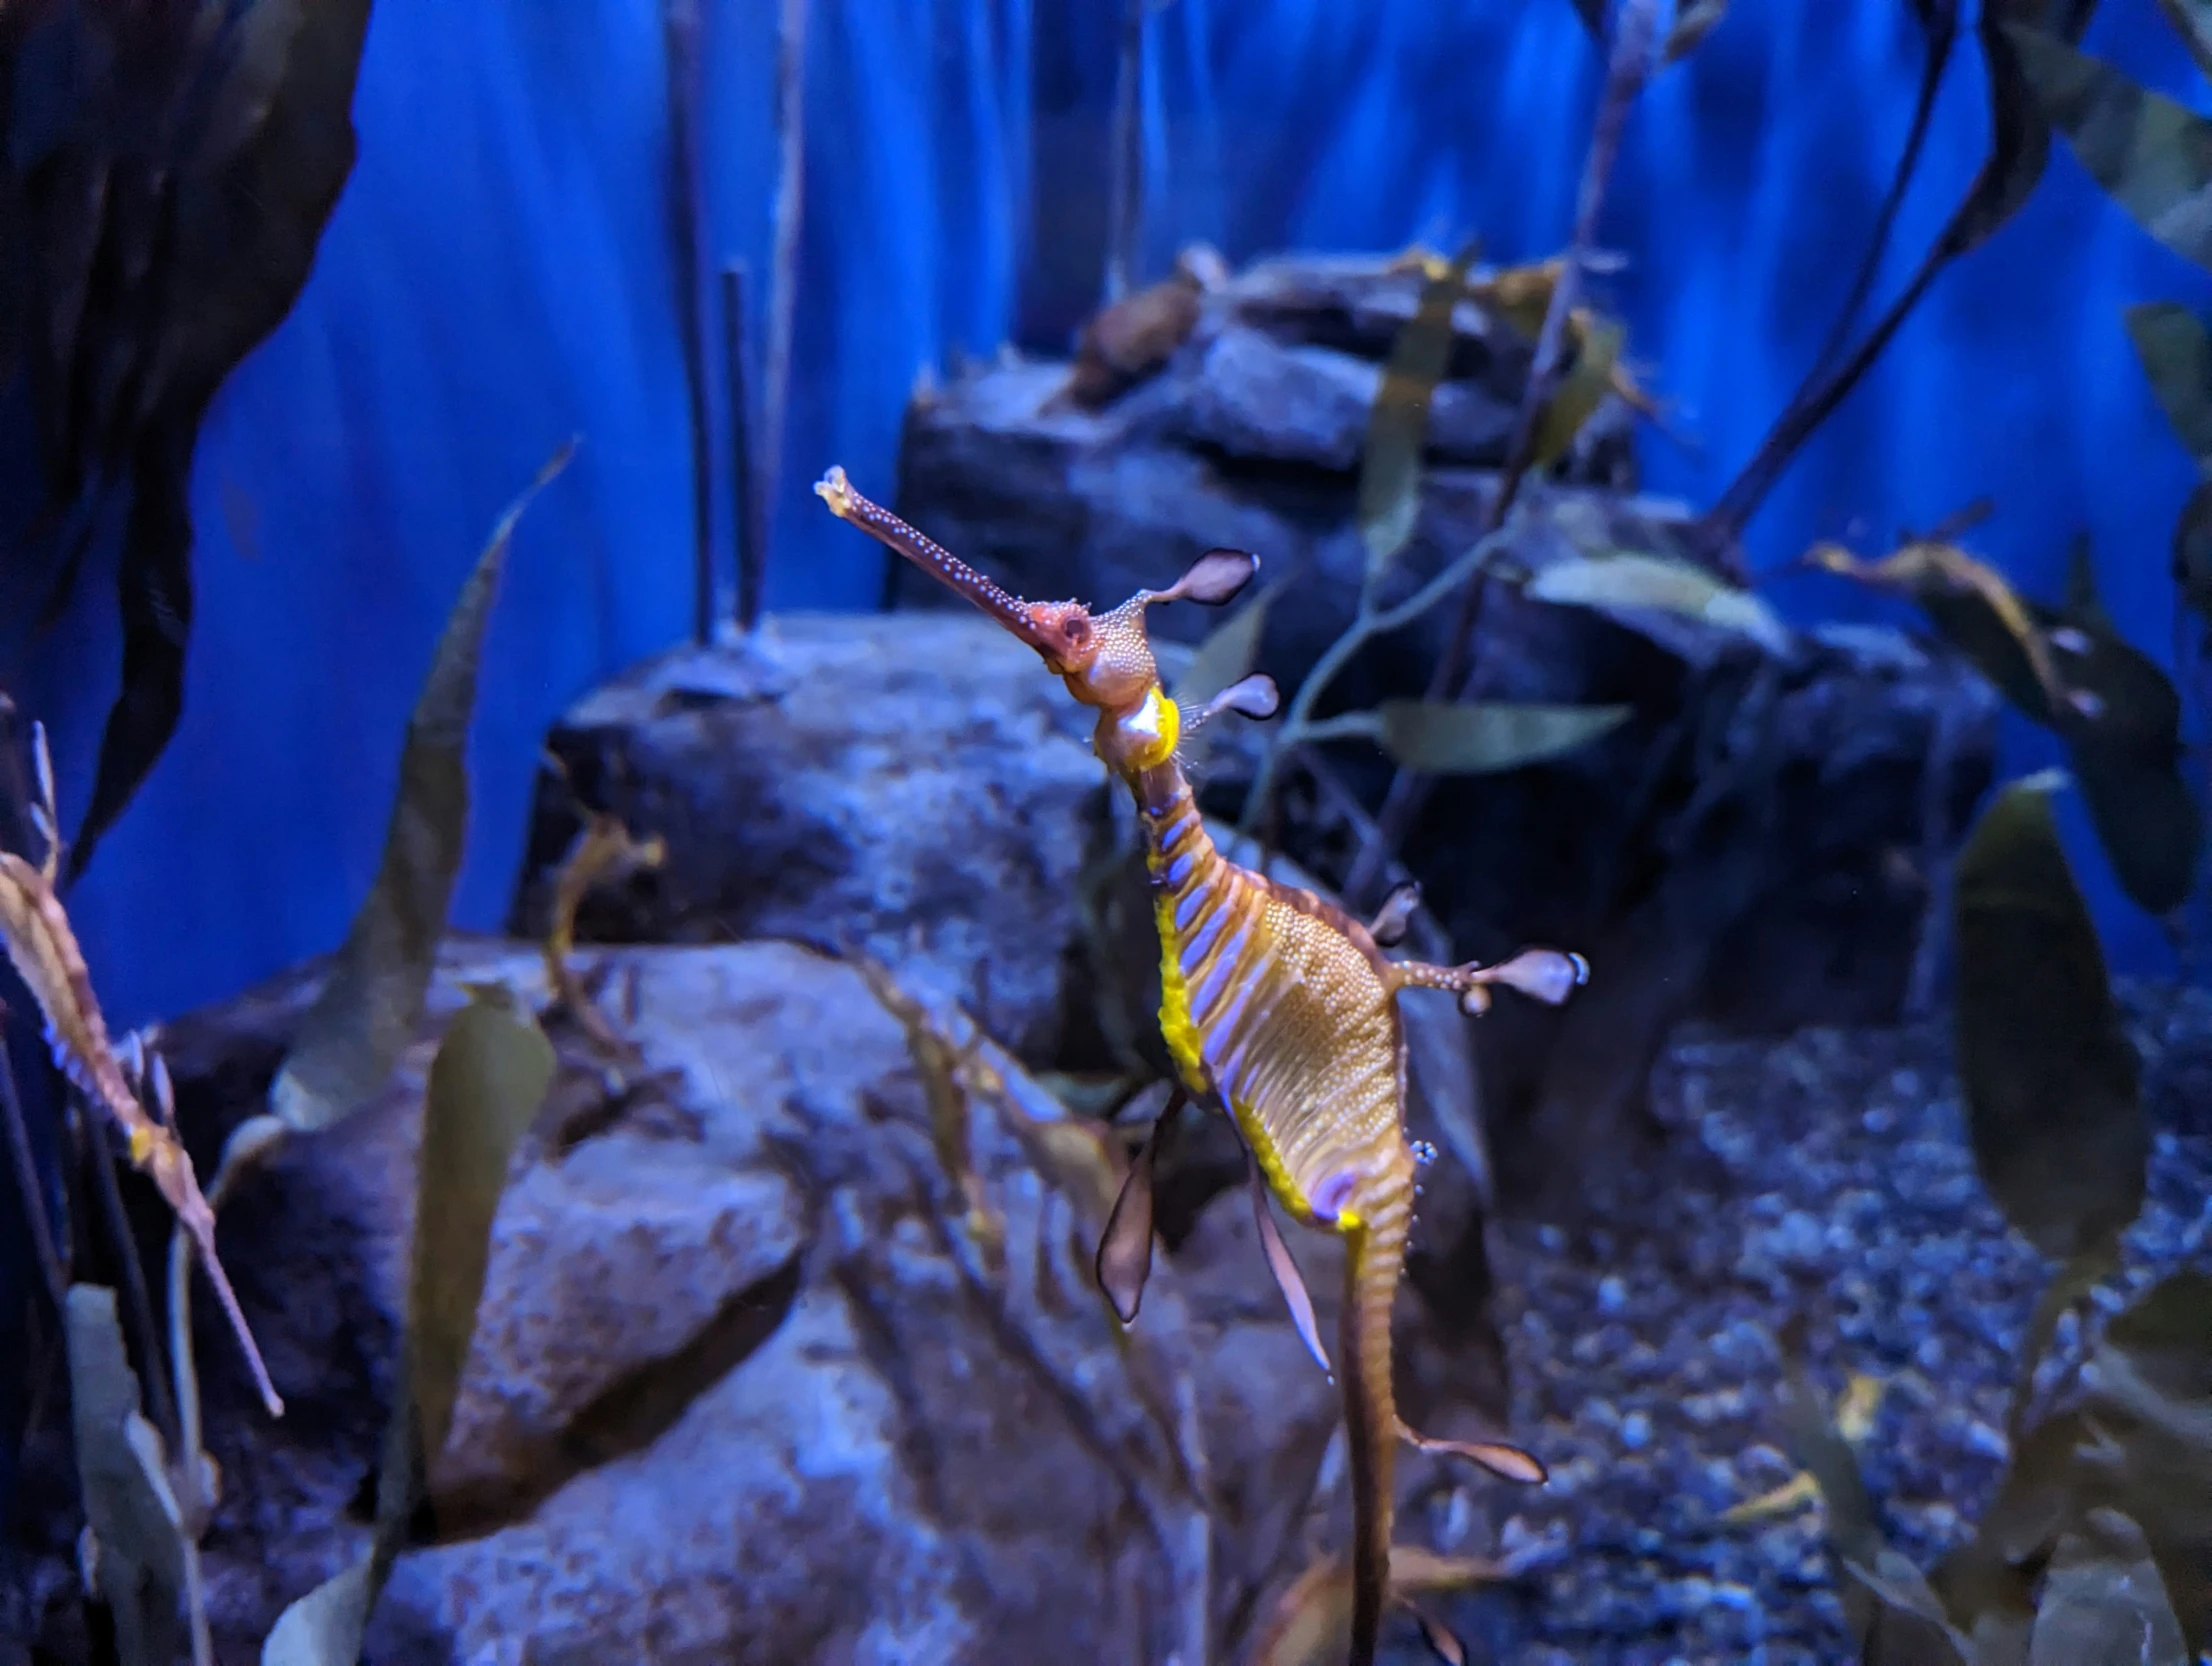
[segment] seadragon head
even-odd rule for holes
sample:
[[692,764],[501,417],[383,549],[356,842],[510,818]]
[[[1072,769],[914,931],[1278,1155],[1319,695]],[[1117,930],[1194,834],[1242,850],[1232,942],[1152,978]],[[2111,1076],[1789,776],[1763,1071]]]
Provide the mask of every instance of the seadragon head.
[[[1257,557],[1245,551],[1218,548],[1205,553],[1168,590],[1141,591],[1111,611],[1095,616],[1081,601],[1033,602],[1015,596],[852,487],[841,467],[832,467],[815,488],[831,510],[964,597],[1036,651],[1079,701],[1100,711],[1101,750],[1114,762],[1147,763],[1173,753],[1180,716],[1164,696],[1145,624],[1149,604],[1186,600],[1220,606],[1239,594],[1257,570]],[[1271,716],[1275,702],[1273,684],[1255,676],[1218,696],[1208,709],[1235,709],[1254,716]]]

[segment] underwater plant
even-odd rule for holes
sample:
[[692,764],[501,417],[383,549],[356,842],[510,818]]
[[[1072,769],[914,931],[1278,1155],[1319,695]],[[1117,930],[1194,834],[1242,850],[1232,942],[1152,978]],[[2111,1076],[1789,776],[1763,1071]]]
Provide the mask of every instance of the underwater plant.
[[[26,819],[46,843],[39,865],[0,850],[0,945],[41,1004],[49,1045],[79,1101],[73,1120],[89,1137],[95,1112],[125,1134],[127,1161],[146,1172],[176,1216],[168,1252],[165,1348],[105,1148],[95,1145],[88,1163],[117,1241],[120,1290],[86,1280],[43,1205],[8,1059],[0,1052],[0,1106],[68,1365],[73,1440],[86,1525],[82,1563],[87,1590],[110,1614],[119,1666],[166,1666],[187,1646],[195,1666],[215,1661],[199,1548],[221,1498],[221,1475],[205,1447],[188,1275],[196,1254],[214,1283],[271,1416],[283,1409],[214,1250],[217,1212],[286,1142],[344,1121],[380,1090],[422,1014],[469,818],[466,737],[476,700],[483,642],[519,516],[574,452],[570,441],[501,517],[454,603],[410,718],[380,870],[270,1089],[268,1109],[233,1126],[203,1191],[182,1142],[158,1028],[111,1042],[84,959],[54,886],[62,849],[42,735],[33,729],[34,788]],[[368,1554],[284,1610],[262,1651],[267,1666],[353,1666],[368,1617],[422,1498],[426,1468],[443,1446],[474,1325],[493,1220],[512,1152],[546,1095],[555,1056],[533,1012],[508,989],[483,987],[445,1028],[428,1076],[400,1367],[377,1476],[375,1522]],[[578,860],[578,888],[630,848],[615,840],[612,858],[595,845]],[[127,1314],[140,1366],[123,1339]]]
[[1731,1512],[1735,1521],[1755,1519],[1817,1490],[1847,1615],[1867,1666],[2040,1666],[2120,1660],[2188,1666],[2212,1636],[2212,1332],[2212,1279],[2193,1269],[2168,1275],[2106,1321],[2063,1405],[2034,1420],[2041,1368],[2065,1317],[2103,1287],[2120,1264],[2120,1240],[2143,1206],[2152,1139],[2138,1092],[2138,1062],[2111,995],[2094,927],[2057,840],[2050,800],[2064,779],[2054,772],[2010,782],[1985,809],[1961,857],[1955,899],[1961,983],[1955,1027],[1969,1139],[1983,1184],[2011,1228],[2057,1267],[2024,1330],[2005,1434],[2010,1464],[1970,1538],[1924,1573],[1887,1541],[1849,1441],[1838,1425],[1865,1420],[1824,1409],[1809,1380],[1803,1323],[1786,1336],[1785,1418],[1801,1481]]
[[0,391],[23,400],[34,418],[44,490],[35,524],[0,559],[34,566],[49,623],[72,603],[109,513],[127,504],[115,581],[121,640],[120,682],[102,733],[94,785],[68,852],[63,884],[74,882],[166,749],[182,713],[193,608],[191,469],[198,433],[218,387],[293,307],[356,157],[351,105],[370,12],[369,0],[305,7],[273,0],[217,6],[121,6],[71,1],[0,7],[0,91],[20,128],[0,169],[0,217],[10,233],[0,300]]
[[[1410,1229],[1417,1162],[1405,1133],[1406,1049],[1396,998],[1407,988],[1447,990],[1478,1013],[1500,983],[1556,1005],[1587,977],[1580,957],[1537,947],[1498,965],[1443,966],[1387,959],[1382,949],[1401,935],[1411,899],[1396,897],[1365,927],[1328,902],[1227,861],[1206,833],[1178,753],[1186,719],[1162,689],[1143,623],[1147,606],[1188,599],[1215,606],[1233,599],[1257,570],[1256,557],[1229,549],[1209,551],[1176,583],[1095,618],[1081,602],[1035,603],[1015,597],[859,493],[834,467],[816,487],[831,510],[962,595],[1032,648],[1080,702],[1100,712],[1093,749],[1130,790],[1144,826],[1162,960],[1161,1024],[1184,1094],[1229,1116],[1242,1138],[1264,1246],[1300,1333],[1324,1370],[1330,1369],[1310,1300],[1267,1207],[1269,1193],[1300,1224],[1343,1235],[1348,1249],[1340,1341],[1354,1503],[1352,1666],[1372,1666],[1389,1579],[1395,1443],[1468,1457],[1508,1479],[1542,1481],[1538,1460],[1507,1444],[1434,1441],[1411,1430],[1396,1414],[1389,1323]],[[1150,1188],[1159,1130],[1125,1184],[1098,1250],[1098,1276],[1125,1323],[1134,1320],[1151,1259]],[[1193,730],[1224,710],[1265,718],[1277,705],[1272,681],[1253,675],[1222,691],[1187,721]]]

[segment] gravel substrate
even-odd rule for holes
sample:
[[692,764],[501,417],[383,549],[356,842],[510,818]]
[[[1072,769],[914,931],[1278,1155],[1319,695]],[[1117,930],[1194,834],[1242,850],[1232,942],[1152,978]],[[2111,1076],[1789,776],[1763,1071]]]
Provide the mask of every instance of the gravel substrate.
[[[1777,1405],[1782,1375],[1776,1337],[1793,1312],[1806,1314],[1815,1376],[1831,1400],[1851,1372],[1888,1384],[1860,1459],[1890,1541],[1924,1569],[1966,1537],[2004,1469],[2004,1426],[2019,1342],[2046,1277],[2040,1258],[2009,1232],[1978,1182],[1965,1135],[1946,1022],[1882,1031],[1810,1031],[1783,1042],[1689,1040],[1672,1050],[1655,1083],[1655,1108],[1670,1131],[1665,1154],[1597,1214],[1608,1225],[1580,1235],[1513,1221],[1496,1229],[1499,1311],[1515,1378],[1513,1435],[1549,1462],[1554,1480],[1540,1493],[1477,1485],[1436,1499],[1429,1542],[1503,1543],[1530,1578],[1444,1608],[1477,1658],[1521,1666],[1846,1663],[1856,1657],[1822,1548],[1817,1505],[1741,1527],[1721,1515],[1791,1477]],[[2212,994],[2139,984],[2120,991],[2156,1132],[2147,1205],[2125,1242],[2126,1270],[2099,1302],[2108,1310],[2176,1267],[2206,1264],[2212,1193]],[[2070,1368],[2083,1340],[2071,1319],[2062,1325],[2057,1356]]]

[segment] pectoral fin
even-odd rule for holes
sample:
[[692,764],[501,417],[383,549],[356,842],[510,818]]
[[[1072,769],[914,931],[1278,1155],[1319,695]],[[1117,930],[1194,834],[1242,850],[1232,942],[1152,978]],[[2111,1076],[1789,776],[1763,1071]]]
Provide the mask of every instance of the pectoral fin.
[[1149,1276],[1153,1245],[1155,1180],[1161,1145],[1168,1138],[1187,1097],[1180,1089],[1170,1097],[1122,1185],[1097,1249],[1095,1267],[1098,1281],[1123,1325],[1134,1323]]
[[1315,1309],[1299,1268],[1283,1240],[1271,1209],[1268,1187],[1257,1161],[1248,1153],[1248,1172],[1257,1226],[1262,1246],[1300,1337],[1325,1374],[1334,1374],[1326,1351],[1321,1339]]

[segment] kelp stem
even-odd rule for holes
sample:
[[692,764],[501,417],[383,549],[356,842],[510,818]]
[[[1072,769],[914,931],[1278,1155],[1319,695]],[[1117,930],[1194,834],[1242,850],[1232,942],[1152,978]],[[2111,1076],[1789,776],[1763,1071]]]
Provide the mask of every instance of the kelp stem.
[[[1657,9],[1654,0],[1628,0],[1620,14],[1579,188],[1573,236],[1547,308],[1504,471],[1485,518],[1484,534],[1493,534],[1504,525],[1533,462],[1541,418],[1558,378],[1567,322],[1578,299],[1583,272],[1596,246],[1599,219],[1629,113],[1651,70]],[[1340,890],[1345,905],[1357,910],[1425,800],[1430,779],[1402,765],[1395,772],[1376,819],[1374,835],[1363,842]],[[1424,697],[1433,701],[1460,697],[1487,587],[1486,568],[1470,578],[1454,626]]]

